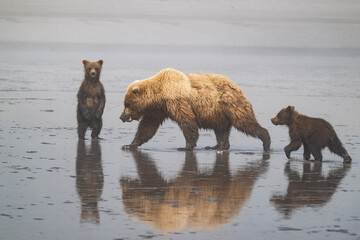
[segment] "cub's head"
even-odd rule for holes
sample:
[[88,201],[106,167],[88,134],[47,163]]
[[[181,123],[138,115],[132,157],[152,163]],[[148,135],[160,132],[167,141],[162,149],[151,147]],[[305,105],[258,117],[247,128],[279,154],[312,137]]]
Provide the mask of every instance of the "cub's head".
[[292,122],[294,118],[296,112],[294,106],[289,106],[285,108],[284,108],[273,118],[271,120],[274,125],[286,125]]
[[83,60],[85,75],[85,79],[89,80],[94,81],[99,79],[103,63],[103,60],[100,60],[96,62],[86,61],[88,60]]
[[146,101],[144,97],[144,93],[145,91],[144,87],[141,86],[141,82],[139,81],[134,81],[134,82],[130,84],[125,94],[124,103],[124,109],[120,117],[120,119],[124,122],[130,122],[133,120],[138,120],[144,115],[144,111],[146,107]]

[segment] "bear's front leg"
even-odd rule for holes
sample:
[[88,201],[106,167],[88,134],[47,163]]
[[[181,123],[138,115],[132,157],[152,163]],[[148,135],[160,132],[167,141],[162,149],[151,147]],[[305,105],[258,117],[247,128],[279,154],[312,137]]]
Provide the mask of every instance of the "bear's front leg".
[[284,149],[286,155],[289,160],[290,158],[290,156],[291,152],[296,150],[300,148],[302,143],[301,141],[296,139],[297,140],[292,140]]
[[125,145],[121,148],[124,150],[133,149],[135,149],[145,143],[153,137],[161,124],[165,119],[161,113],[154,113],[156,114],[149,115],[145,115],[141,120],[138,126],[138,129],[136,134],[131,144],[129,145]]
[[185,148],[178,148],[179,151],[191,151],[195,147],[199,136],[197,122],[194,120],[186,122],[182,123],[179,123],[179,125],[181,129],[182,130],[186,141],[186,145]]
[[229,128],[220,130],[218,129],[214,129],[217,141],[217,145],[216,145],[212,147],[209,146],[205,147],[205,149],[210,150],[228,150],[230,147],[229,139],[230,131],[230,126]]
[[95,116],[98,120],[99,119],[102,117],[105,105],[105,95],[104,95],[100,97],[99,100],[99,105],[96,110]]

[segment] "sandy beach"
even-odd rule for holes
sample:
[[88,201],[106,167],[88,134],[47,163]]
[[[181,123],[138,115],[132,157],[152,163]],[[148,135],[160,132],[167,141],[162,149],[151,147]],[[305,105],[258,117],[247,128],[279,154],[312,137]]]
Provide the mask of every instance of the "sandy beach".
[[[360,110],[360,4],[356,1],[229,1],[168,1],[164,0],[138,1],[23,1],[0,1],[0,133],[0,239],[290,239],[360,239],[359,223],[360,219]],[[269,131],[272,139],[271,153],[263,153],[261,142],[233,129],[231,133],[229,151],[207,151],[204,146],[215,145],[216,140],[214,132],[201,130],[197,146],[193,152],[180,152],[175,149],[184,146],[185,140],[178,126],[169,120],[164,123],[153,138],[136,151],[123,151],[120,147],[131,142],[136,132],[138,122],[124,123],[118,118],[122,112],[125,90],[132,81],[149,77],[168,66],[186,73],[208,72],[224,74],[240,86],[251,103],[259,123]],[[303,161],[301,147],[288,161],[282,149],[289,143],[288,129],[284,126],[274,126],[270,120],[282,108],[293,104],[300,113],[325,119],[332,124],[353,161],[348,165],[327,149],[323,151],[324,162]],[[85,141],[77,141],[76,94],[83,78],[82,59],[104,60],[101,78],[107,98],[103,119],[102,140],[92,141],[88,130]]]

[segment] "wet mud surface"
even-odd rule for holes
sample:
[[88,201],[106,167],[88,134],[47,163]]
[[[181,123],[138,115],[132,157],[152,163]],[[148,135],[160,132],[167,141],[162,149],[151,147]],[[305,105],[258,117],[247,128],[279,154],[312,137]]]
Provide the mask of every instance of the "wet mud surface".
[[[127,36],[128,43],[73,43],[60,36],[58,44],[38,41],[18,42],[14,33],[9,31],[9,40],[1,38],[0,51],[0,239],[240,239],[323,239],[360,239],[360,110],[360,61],[358,48],[351,45],[345,49],[333,47],[330,42],[323,48],[304,48],[294,40],[289,46],[269,46],[261,41],[257,47],[222,45],[221,38],[215,47],[201,45],[202,38],[194,38],[194,44],[165,43],[141,44]],[[175,149],[184,146],[185,140],[178,126],[170,121],[166,121],[151,140],[135,151],[122,151],[121,147],[132,142],[138,122],[123,123],[118,119],[123,109],[123,97],[129,82],[151,76],[164,67],[172,67],[185,72],[207,72],[224,74],[240,86],[253,105],[254,111],[260,124],[269,130],[272,139],[271,152],[263,153],[261,142],[233,129],[231,133],[229,151],[209,151],[204,148],[215,144],[215,134],[210,131],[201,131],[197,147],[193,152],[180,152]],[[289,161],[282,150],[289,142],[287,127],[273,126],[269,120],[286,105],[294,105],[299,112],[306,115],[323,118],[330,122],[353,160],[352,164],[343,164],[341,158],[324,149],[324,162],[302,161],[302,148],[292,154]],[[105,88],[107,101],[103,117],[102,139],[92,141],[88,130],[85,141],[78,141],[76,129],[76,94],[83,78],[83,67],[81,62],[83,58],[93,60],[104,59],[101,80]],[[165,25],[179,28],[183,32],[190,27],[182,20],[162,16],[153,23],[160,28]],[[274,22],[253,19],[245,26],[257,28],[261,24],[286,27],[280,18]],[[10,19],[0,17],[0,27],[4,28],[6,22],[27,27],[27,21],[16,16]],[[304,24],[314,30],[313,24],[332,26],[332,22],[308,22],[297,18],[299,25]],[[56,18],[56,23],[61,25],[70,22],[78,27],[78,20],[70,18]],[[194,19],[194,29],[199,25],[208,26],[208,16]],[[217,24],[224,25],[231,30],[241,30],[232,22],[220,19]],[[104,26],[105,20],[97,25],[90,18],[85,21],[82,15],[80,19],[90,26]],[[358,25],[358,21],[335,23],[351,28]],[[112,24],[126,23],[126,16],[121,22],[108,21]],[[152,18],[145,14],[142,19]],[[45,31],[38,36],[46,37]]]

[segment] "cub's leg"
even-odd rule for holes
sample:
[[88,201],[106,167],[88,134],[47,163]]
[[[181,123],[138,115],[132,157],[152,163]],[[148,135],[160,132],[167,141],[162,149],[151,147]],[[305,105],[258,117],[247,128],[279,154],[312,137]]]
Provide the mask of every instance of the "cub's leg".
[[308,145],[304,140],[303,143],[304,151],[303,156],[304,160],[309,160],[310,158],[310,153],[311,155],[310,149]]
[[97,139],[99,135],[102,128],[102,120],[101,118],[99,119],[92,120],[91,125],[92,130],[92,134],[91,135],[92,139]]
[[89,126],[88,121],[84,120],[78,120],[78,126],[77,130],[78,134],[78,139],[84,140],[85,139],[85,135],[86,131]]
[[330,138],[328,146],[330,150],[330,151],[342,157],[343,158],[345,163],[348,163],[352,161],[351,157],[348,154],[346,150],[343,146],[341,142],[337,136],[335,133],[335,135],[331,140]]
[[301,146],[302,142],[301,143],[300,139],[292,139],[290,143],[284,148],[285,153],[288,159],[290,159],[290,155],[292,151],[294,151],[298,150]]
[[323,155],[322,157],[321,148],[315,147],[316,146],[312,146],[310,147],[311,151],[311,153],[314,157],[316,162],[317,161],[322,161]]

